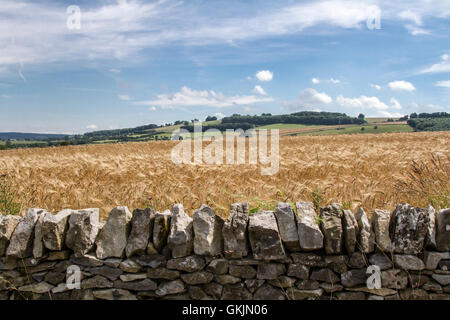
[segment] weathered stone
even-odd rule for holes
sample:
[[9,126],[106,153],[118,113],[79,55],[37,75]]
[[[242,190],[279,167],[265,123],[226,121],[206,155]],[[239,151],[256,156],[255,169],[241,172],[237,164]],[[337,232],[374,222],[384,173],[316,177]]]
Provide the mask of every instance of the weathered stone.
[[153,231],[155,212],[153,209],[147,208],[143,210],[141,209],[134,209],[131,220],[131,231],[128,238],[126,247],[125,252],[128,258],[134,255],[141,255],[145,254],[151,236]]
[[164,268],[159,268],[153,269],[153,268],[147,270],[147,277],[153,279],[157,279],[174,280],[180,277],[180,272],[175,270],[171,270]]
[[281,288],[290,288],[294,287],[295,283],[296,283],[297,279],[283,275],[281,275],[276,279],[267,281],[270,285]]
[[347,253],[350,254],[354,252],[356,247],[357,240],[357,236],[359,232],[359,229],[358,224],[354,215],[351,211],[352,210],[344,210],[343,213],[342,222],[344,238],[344,243]]
[[200,256],[187,256],[189,257],[184,257],[180,258],[172,259],[168,261],[166,267],[169,269],[173,269],[186,272],[193,272],[198,271],[204,268],[206,263],[204,258]]
[[382,270],[386,270],[390,268],[392,268],[392,263],[391,259],[386,255],[388,254],[380,253],[377,253],[370,255],[369,259],[370,265],[375,265],[379,267],[381,271]]
[[165,266],[167,261],[165,256],[160,254],[155,254],[153,255],[146,255],[137,257],[135,260],[138,264],[144,267],[149,267],[154,268],[163,267]]
[[230,265],[229,268],[229,274],[233,276],[242,278],[246,279],[250,279],[255,277],[256,275],[256,270],[251,266],[244,266]]
[[290,203],[281,202],[277,204],[277,205],[274,211],[275,216],[277,221],[279,232],[284,247],[291,251],[300,251],[299,236],[295,216]]
[[441,270],[448,271],[450,270],[450,260],[441,260],[438,265]]
[[241,282],[241,279],[237,277],[230,275],[215,275],[214,280],[218,283],[222,285],[233,284]]
[[167,244],[167,239],[170,232],[170,226],[171,214],[169,210],[165,210],[164,212],[160,213],[161,212],[156,212],[154,220],[153,235],[153,245],[156,251],[160,252]]
[[223,248],[223,236],[222,231],[224,224],[224,220],[213,211],[209,206],[202,204],[200,208],[194,213],[193,223],[194,235],[194,250],[195,254],[200,255],[216,256],[222,252]]
[[71,249],[76,253],[83,255],[89,252],[93,248],[99,229],[99,208],[87,209],[72,211],[69,220],[69,225],[65,240],[66,246]]
[[39,283],[28,285],[22,286],[18,288],[18,291],[25,292],[30,292],[38,294],[42,294],[50,292],[54,286],[45,282],[41,282]]
[[323,289],[319,288],[320,289],[310,290],[302,290],[294,288],[292,288],[287,290],[288,299],[293,300],[313,300],[317,299],[321,297],[323,293]]
[[341,205],[334,203],[321,209],[320,215],[321,221],[321,229],[324,236],[324,246],[326,254],[337,254],[341,253],[342,249],[342,244],[343,234],[341,216],[342,218],[342,209]]
[[48,253],[47,260],[50,261],[65,260],[69,259],[71,252],[72,251],[67,250],[63,250],[65,251],[53,251]]
[[244,281],[244,282],[249,291],[253,294],[259,287],[265,283],[265,280],[255,279],[248,279]]
[[139,280],[143,280],[147,278],[147,274],[145,273],[140,273],[138,274],[121,274],[120,276],[120,280],[123,282],[130,282]]
[[239,266],[248,265],[258,265],[264,263],[263,261],[258,260],[250,258],[242,258],[244,259],[234,260],[229,260],[229,264],[232,265],[241,265]]
[[427,292],[425,290],[421,289],[413,289],[410,288],[400,291],[400,296],[402,300],[429,300],[429,296]]
[[385,300],[384,297],[375,295],[369,295],[367,298],[367,300],[377,300],[375,301]]
[[175,258],[184,257],[190,255],[193,249],[194,238],[193,231],[193,219],[186,214],[182,204],[175,204],[172,209],[171,225],[170,229],[170,233],[168,239],[168,246],[172,252],[172,257]]
[[311,253],[292,253],[291,256],[295,264],[300,264],[311,267],[325,267],[326,265],[325,261],[323,257],[317,254]]
[[257,275],[257,279],[271,280],[274,279],[278,278],[278,277],[286,272],[286,268],[284,264],[274,263],[268,263],[264,264],[258,265]]
[[288,276],[292,276],[297,278],[306,280],[309,276],[309,267],[301,264],[289,264],[288,268],[287,273]]
[[355,215],[358,224],[359,232],[358,241],[357,245],[360,251],[364,253],[369,253],[374,251],[374,247],[375,235],[373,231],[367,215],[364,210],[360,207]]
[[427,276],[422,274],[408,274],[408,278],[410,283],[410,287],[414,289],[414,288],[418,288],[423,286],[424,284],[430,280],[431,279]]
[[381,296],[383,297],[393,295],[397,293],[397,291],[392,289],[385,288],[375,289],[370,289],[366,287],[360,287],[356,288],[346,288],[347,291],[352,291],[369,293],[369,294]]
[[107,221],[103,228],[100,231],[96,241],[97,249],[96,254],[99,259],[105,259],[111,257],[115,257],[119,258],[123,256],[130,230],[130,223],[132,216],[127,207],[115,207],[110,213]]
[[351,268],[364,268],[362,267],[368,266],[365,255],[360,252],[354,252],[348,261],[348,266]]
[[396,254],[398,255],[394,255],[393,260],[395,265],[400,268],[406,270],[410,270],[419,271],[425,269],[425,265],[423,261],[417,257],[413,255],[400,255]]
[[325,282],[320,284],[320,288],[321,288],[327,293],[333,293],[337,292],[342,291],[344,287],[341,285],[337,283],[329,283]]
[[51,214],[45,211],[40,214],[39,215],[37,220],[35,223],[34,228],[33,249],[32,248],[33,257],[37,259],[42,258],[46,254],[46,250],[44,246],[43,239],[43,234],[42,227],[44,218],[46,214]]
[[438,212],[436,216],[436,227],[437,231],[436,236],[436,245],[438,251],[450,251],[450,208],[446,208],[448,209],[443,209]]
[[264,284],[259,288],[257,289],[253,297],[254,300],[286,300],[286,297],[282,290],[275,288],[272,286],[268,284]]
[[348,257],[344,255],[336,255],[332,256],[325,256],[325,262],[327,267],[332,269],[335,272],[339,274],[343,273],[347,271],[347,265]]
[[133,259],[127,259],[120,263],[119,268],[125,272],[132,273],[137,273],[141,271],[142,270],[142,266],[139,264]]
[[66,275],[63,273],[53,272],[49,272],[45,275],[44,280],[44,281],[49,283],[53,285],[56,285],[61,282],[64,281]]
[[70,259],[74,264],[89,267],[98,267],[103,265],[104,264],[102,260],[100,260],[95,256],[89,254],[81,255],[77,253],[76,253],[72,255]]
[[323,246],[323,240],[324,238],[319,226],[318,221],[318,217],[314,209],[313,203],[309,202],[296,202],[295,204],[297,212],[298,225],[299,245],[303,251],[320,250]]
[[159,296],[164,296],[168,295],[177,294],[184,292],[185,292],[185,287],[184,283],[180,280],[173,280],[175,281],[166,282],[162,283],[158,288],[155,293]]
[[101,275],[107,278],[112,281],[117,280],[119,277],[123,272],[121,269],[115,268],[110,267],[105,265],[105,266],[90,268],[88,271],[94,275]]
[[253,298],[251,293],[246,289],[244,284],[243,283],[239,283],[237,284],[231,285],[227,285],[223,288],[221,300],[250,300]]
[[93,292],[92,289],[82,289],[80,290],[74,290],[72,291],[71,300],[94,300]]
[[35,224],[39,217],[45,210],[32,208],[28,210],[25,216],[20,220],[12,234],[10,240],[8,248],[7,247],[6,255],[15,258],[25,258],[31,255],[33,248],[34,232],[34,228]]
[[362,292],[340,292],[336,293],[337,300],[365,300],[365,294]]
[[227,219],[224,223],[222,232],[223,236],[224,244],[224,251],[225,257],[232,259],[236,259],[244,257],[248,255],[248,248],[247,229],[249,217],[248,214],[248,203],[235,203],[230,206],[230,213]]
[[211,273],[206,271],[198,271],[193,273],[183,274],[182,273],[181,278],[186,284],[193,285],[205,284],[211,282],[215,276]]
[[203,288],[207,294],[213,298],[213,299],[218,300],[222,295],[223,287],[224,286],[220,284],[215,282],[213,282],[203,285]]
[[438,294],[432,293],[429,295],[429,299],[432,300],[450,300],[450,295],[446,294]]
[[52,288],[51,292],[54,294],[66,292],[71,290],[67,287],[66,283],[59,283],[58,285],[53,288]]
[[316,270],[311,273],[310,279],[329,283],[338,283],[339,279],[333,271],[329,269],[325,268],[317,270]]
[[113,287],[113,283],[103,276],[97,275],[96,276],[86,279],[81,282],[81,288],[84,289],[104,288],[111,288]]
[[251,215],[250,214],[248,229],[250,242],[254,258],[258,260],[273,260],[285,258],[285,253],[278,230],[276,219],[272,211],[260,211]]
[[392,243],[389,234],[390,215],[389,211],[383,210],[375,209],[372,218],[372,222],[373,228],[375,235],[375,240],[377,249],[384,252],[390,252],[392,249]]
[[45,213],[42,224],[43,243],[47,249],[55,251],[59,251],[63,249],[65,242],[65,235],[68,229],[68,222],[69,218],[72,213],[72,210],[67,209],[59,212],[58,214],[54,215],[50,213]]
[[137,300],[136,296],[135,296],[128,291],[127,290],[117,289],[107,289],[103,290],[96,290],[92,292],[93,296],[97,299],[106,300]]
[[137,291],[149,291],[156,290],[157,286],[156,282],[150,279],[145,279],[141,281],[125,282],[118,280],[114,281],[114,287],[117,288],[128,290]]
[[394,289],[398,290],[407,288],[408,282],[408,277],[407,273],[403,270],[395,269],[389,269],[391,270],[382,271],[381,274],[382,287],[387,288]]
[[228,271],[229,265],[228,260],[224,259],[213,259],[209,264],[207,268],[207,270],[216,274],[226,274]]
[[427,231],[426,240],[425,246],[431,249],[435,249],[437,248],[436,237],[436,230],[437,232],[436,223],[436,211],[433,206],[429,205],[426,210],[428,211],[429,215],[429,219],[430,219]]
[[18,271],[12,270],[0,273],[0,291],[5,290],[12,290],[14,289],[22,286],[29,282],[28,277],[26,276],[21,276],[21,275]]
[[442,287],[436,282],[431,280],[432,281],[429,281],[422,286],[422,289],[433,292],[442,293],[443,291]]
[[413,207],[408,204],[402,204],[397,206],[392,215],[390,226],[390,231],[393,244],[393,248],[396,253],[409,254],[417,254],[421,252],[424,246],[430,220],[429,213],[426,209],[424,209]]
[[449,285],[450,283],[450,275],[437,274],[433,274],[432,277],[435,280],[440,284],[444,286]]
[[298,282],[297,281],[296,287],[301,290],[315,290],[319,288],[320,286],[319,282],[315,280],[313,280],[307,279],[309,280],[305,280]]
[[16,227],[20,221],[20,216],[10,215],[2,216],[0,213],[0,256],[4,255],[9,244],[10,239]]
[[189,286],[188,290],[189,296],[191,299],[196,300],[212,300],[212,298],[206,294],[204,290],[200,287],[196,286]]
[[366,285],[366,283],[368,276],[366,273],[366,269],[352,269],[341,275],[341,282],[344,287],[355,287],[359,285]]
[[149,242],[146,249],[146,252],[148,255],[157,254],[158,252],[154,246],[155,245],[151,242]]

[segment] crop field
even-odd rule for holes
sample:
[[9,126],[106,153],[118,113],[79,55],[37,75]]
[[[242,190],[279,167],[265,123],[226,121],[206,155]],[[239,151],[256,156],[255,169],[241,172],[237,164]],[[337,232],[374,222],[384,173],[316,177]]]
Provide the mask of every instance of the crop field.
[[175,203],[183,203],[187,212],[191,215],[203,203],[208,204],[223,216],[227,215],[230,202],[249,202],[250,208],[272,209],[277,202],[313,201],[321,205],[336,201],[343,203],[345,207],[354,209],[362,205],[369,213],[375,208],[393,209],[395,203],[406,202],[422,207],[430,203],[437,207],[449,207],[450,171],[450,132],[424,132],[420,133],[398,133],[280,137],[280,161],[278,174],[261,176],[259,165],[203,165],[174,164],[171,160],[171,150],[177,142],[171,141],[140,142],[27,149],[15,149],[0,151],[0,173],[6,173],[17,193],[16,201],[20,204],[23,212],[30,207],[39,207],[55,212],[64,208],[80,208],[99,207],[103,217],[116,205],[127,205],[131,210],[147,206],[160,210],[168,209]]

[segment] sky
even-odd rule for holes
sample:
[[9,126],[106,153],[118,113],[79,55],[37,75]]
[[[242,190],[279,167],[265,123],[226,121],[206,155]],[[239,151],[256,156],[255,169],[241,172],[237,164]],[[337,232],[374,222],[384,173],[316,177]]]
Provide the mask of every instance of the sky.
[[161,124],[182,120],[205,119],[208,115],[220,117],[235,114],[282,114],[305,110],[343,112],[354,117],[360,113],[374,117],[396,117],[416,112],[450,111],[450,0],[354,0],[281,1],[257,0],[162,0],[150,1],[136,0],[96,1],[78,0],[62,1],[0,0],[0,131],[73,134],[99,130],[133,127],[150,123]]

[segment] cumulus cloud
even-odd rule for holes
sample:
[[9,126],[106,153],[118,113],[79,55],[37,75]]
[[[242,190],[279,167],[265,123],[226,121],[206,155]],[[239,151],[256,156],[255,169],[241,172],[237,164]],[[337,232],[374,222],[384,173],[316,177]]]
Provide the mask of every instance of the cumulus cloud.
[[118,95],[119,99],[123,101],[129,101],[130,99],[131,98],[127,95]]
[[274,100],[269,97],[262,97],[251,95],[237,95],[228,97],[220,93],[210,90],[198,91],[185,86],[180,89],[180,91],[172,94],[160,94],[153,100],[135,102],[136,105],[146,105],[152,107],[170,108],[196,106],[215,107],[219,108],[226,107],[252,104],[264,102],[270,102]]
[[263,71],[258,71],[255,76],[260,81],[269,82],[267,81],[272,81],[273,77],[273,72],[272,72],[269,70],[261,70]]
[[225,117],[225,114],[218,112],[220,113],[215,113],[215,116],[219,119],[221,119]]
[[440,87],[450,88],[450,80],[445,80],[447,81],[438,81],[435,85],[435,86]]
[[428,74],[439,73],[450,72],[450,56],[447,54],[443,54],[441,57],[441,62],[432,65],[432,66],[424,68],[417,73],[421,74]]
[[[323,80],[326,82],[330,83],[337,84],[341,82],[339,79],[337,79],[331,78],[327,80]],[[316,78],[312,78],[312,80],[311,80],[313,84],[318,84],[322,81],[320,79]]]
[[401,80],[403,81],[395,81],[391,82],[388,84],[391,89],[395,91],[407,91],[411,92],[415,90],[417,90],[416,89],[412,83],[405,81]]
[[381,86],[376,84],[369,84],[369,86],[378,90],[381,90]]
[[390,98],[391,105],[387,105],[385,102],[380,101],[378,97],[373,97],[361,96],[358,98],[349,98],[339,95],[336,100],[338,104],[342,107],[351,108],[357,108],[358,112],[363,111],[376,111],[377,114],[388,117],[395,117],[402,115],[399,113],[391,112],[388,110],[393,109],[398,110],[402,108],[401,104],[394,98]]
[[312,78],[312,80],[311,80],[313,84],[319,84],[320,82],[321,81],[317,78]]
[[330,104],[334,100],[330,96],[325,93],[321,93],[312,88],[308,88],[300,92],[298,100],[293,102],[286,102],[282,103],[282,108],[293,111],[300,110],[316,110],[318,107]]
[[331,77],[329,81],[334,84],[336,84],[340,83],[340,80],[332,78]]
[[97,125],[93,124],[86,126],[86,130],[87,129],[93,130],[98,128]]
[[256,85],[253,90],[253,92],[258,94],[261,95],[267,95],[267,94],[263,88],[259,85]]

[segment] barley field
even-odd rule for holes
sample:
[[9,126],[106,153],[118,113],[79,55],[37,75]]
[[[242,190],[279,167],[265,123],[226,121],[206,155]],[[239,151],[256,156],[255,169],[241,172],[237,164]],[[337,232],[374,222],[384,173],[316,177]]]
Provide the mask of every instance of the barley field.
[[168,141],[59,147],[37,149],[20,149],[0,151],[0,173],[7,173],[18,193],[16,201],[20,202],[22,214],[28,207],[39,207],[55,212],[64,208],[77,208],[99,207],[104,218],[112,208],[118,205],[127,205],[131,210],[148,206],[161,210],[169,209],[175,203],[183,203],[187,212],[191,214],[203,203],[208,204],[223,216],[227,215],[230,202],[249,202],[251,208],[272,209],[277,202],[314,201],[323,205],[337,201],[352,209],[362,206],[370,213],[374,208],[393,209],[397,203],[406,202],[419,206],[425,206],[430,203],[437,207],[449,206],[450,182],[450,132],[428,132],[424,133],[397,133],[353,135],[280,137],[280,164],[278,173],[271,176],[261,176],[259,165],[176,165],[171,160],[171,149],[177,142]]

